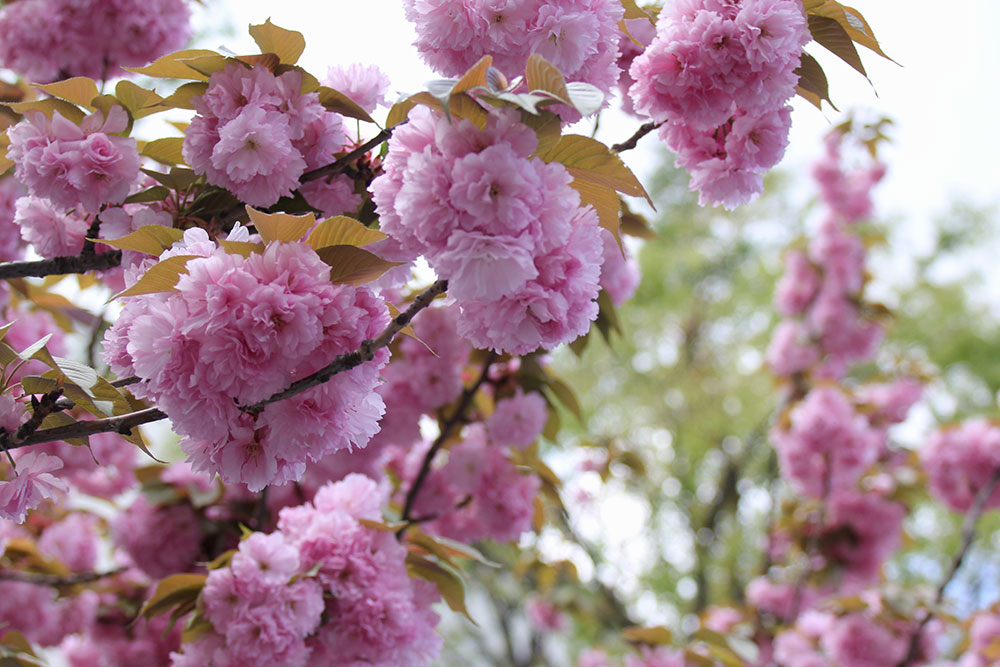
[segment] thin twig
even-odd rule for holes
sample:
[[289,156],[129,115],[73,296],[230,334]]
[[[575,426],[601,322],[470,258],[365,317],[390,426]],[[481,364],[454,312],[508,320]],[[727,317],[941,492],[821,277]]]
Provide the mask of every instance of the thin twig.
[[943,599],[945,591],[961,567],[974,539],[978,522],[985,509],[987,503],[1000,484],[1000,468],[998,468],[986,485],[980,488],[969,511],[964,517],[961,530],[962,542],[959,550],[954,556],[946,575],[937,587],[932,607],[927,612],[910,638],[909,647],[905,658],[899,663],[899,667],[908,667],[917,656],[919,648],[919,640],[923,630],[935,615],[934,609],[940,605]]
[[84,572],[61,575],[9,570],[0,571],[0,580],[14,581],[45,586],[61,586],[88,583],[119,574],[128,568],[118,568],[113,570],[104,572]]
[[430,472],[434,458],[447,440],[456,426],[462,422],[466,411],[470,405],[475,394],[486,380],[491,366],[496,358],[496,353],[491,351],[484,362],[479,376],[474,383],[463,391],[452,415],[443,424],[440,432],[425,455],[417,475],[407,494],[401,518],[407,524],[397,531],[397,537],[402,537],[408,526],[413,521],[411,517],[417,497]]
[[51,275],[78,274],[93,270],[103,271],[120,266],[122,254],[120,250],[114,250],[109,252],[85,255],[64,256],[34,261],[20,261],[0,263],[0,279],[8,279],[32,277],[43,277]]
[[637,146],[639,140],[643,137],[659,127],[663,123],[647,122],[638,128],[636,132],[631,137],[625,141],[611,146],[611,150],[618,153],[633,149]]
[[408,309],[396,316],[376,339],[363,341],[358,350],[340,355],[325,367],[293,383],[287,388],[263,400],[248,406],[240,406],[244,413],[256,414],[269,404],[289,398],[329,381],[333,376],[353,368],[373,359],[376,351],[389,345],[397,333],[406,327],[417,313],[430,305],[435,298],[447,290],[447,280],[439,280],[418,295]]

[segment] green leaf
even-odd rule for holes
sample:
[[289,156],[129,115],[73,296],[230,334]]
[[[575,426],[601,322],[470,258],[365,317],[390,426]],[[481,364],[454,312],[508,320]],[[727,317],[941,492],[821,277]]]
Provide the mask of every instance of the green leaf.
[[286,213],[277,213],[271,214],[259,211],[248,205],[246,209],[251,221],[266,244],[275,241],[290,242],[299,241],[316,223],[315,215],[311,213],[300,215],[294,215]]
[[814,40],[836,55],[853,68],[867,78],[867,74],[852,39],[842,25],[835,19],[823,16],[809,15],[808,20],[809,30]]
[[246,258],[256,253],[258,254],[264,252],[265,246],[257,243],[217,240],[217,242],[227,253],[240,255]]
[[229,58],[216,53],[211,54],[184,59],[182,63],[191,70],[200,74],[207,79],[214,73],[224,68],[229,64],[238,60]]
[[171,167],[168,174],[142,168],[141,171],[163,185],[171,189],[178,190],[183,190],[194,184],[198,178],[197,174],[191,169],[180,167]]
[[343,93],[327,86],[320,86],[318,93],[320,102],[327,110],[341,114],[341,115],[371,123],[375,122],[365,110]]
[[131,195],[124,200],[123,204],[141,203],[156,202],[163,201],[170,195],[170,190],[164,186],[160,185],[156,185]]
[[157,112],[156,106],[162,102],[163,98],[154,91],[139,86],[128,80],[120,80],[116,86],[115,96],[129,112],[133,118],[141,118]]
[[93,109],[92,100],[100,94],[95,81],[86,77],[74,77],[48,84],[39,84],[35,86],[51,96],[71,102],[77,105]]
[[563,406],[567,408],[582,423],[584,419],[582,410],[578,400],[572,389],[562,380],[549,374],[548,381],[548,385],[552,392]]
[[168,137],[147,142],[140,151],[141,155],[148,157],[158,162],[169,165],[178,165],[184,163],[183,152],[182,153],[184,137]]
[[410,576],[420,578],[435,584],[442,597],[451,609],[466,616],[471,622],[476,623],[469,614],[465,604],[465,585],[461,574],[453,567],[434,558],[410,552],[406,557],[406,567]]
[[133,286],[113,296],[110,300],[115,300],[123,297],[173,291],[181,274],[186,273],[186,262],[201,257],[194,255],[181,255],[165,259],[152,266]]
[[193,81],[182,85],[173,93],[159,102],[158,106],[165,108],[179,108],[192,110],[195,109],[193,99],[198,96],[202,95],[207,91],[208,83],[204,81]]
[[273,53],[278,56],[281,63],[295,65],[305,48],[305,39],[301,33],[276,26],[268,20],[263,24],[250,26],[249,30],[250,34],[263,53]]
[[328,246],[341,245],[360,247],[388,238],[385,234],[377,230],[368,228],[356,220],[346,216],[335,216],[320,222],[305,241],[315,250]]
[[173,608],[196,600],[204,586],[207,575],[199,574],[184,573],[170,576],[162,580],[158,583],[152,596],[142,607],[140,615],[148,619],[164,613]]
[[161,57],[148,66],[136,68],[123,68],[129,71],[154,78],[185,79],[207,81],[207,76],[190,68],[184,61],[194,58],[219,55],[215,51],[200,49],[189,49],[175,52]]
[[[65,412],[55,412],[47,415],[40,425],[40,429],[46,429],[75,425],[78,421]],[[89,444],[86,437],[80,437],[78,438],[69,438],[62,440],[73,446],[86,446]]]
[[542,110],[535,114],[524,111],[521,112],[521,122],[534,130],[538,139],[538,145],[536,153],[543,154],[552,148],[558,141],[561,135],[561,119],[554,113]]
[[606,186],[628,195],[645,197],[652,204],[650,197],[631,171],[612,150],[603,144],[593,139],[579,135],[565,135],[560,138],[558,142],[543,154],[539,152],[538,156],[546,162],[558,162],[564,165],[574,178]]
[[[118,249],[135,251],[150,255],[157,256],[183,238],[183,230],[159,225],[146,225],[133,232],[121,238],[112,240],[101,240],[100,242]],[[154,186],[166,190],[162,186]]]
[[335,283],[361,284],[375,280],[391,268],[402,264],[398,262],[390,262],[370,252],[351,245],[335,245],[321,248],[316,251],[320,258],[331,267],[331,281]]
[[56,111],[60,113],[60,115],[78,125],[82,121],[86,114],[76,106],[63,100],[54,98],[45,99],[27,102],[13,103],[1,103],[5,106],[17,113],[22,115],[31,111],[37,111],[42,113],[51,119]]
[[615,190],[611,187],[594,183],[586,180],[575,179],[570,185],[579,192],[582,206],[591,205],[598,215],[599,225],[609,231],[621,247],[620,228],[620,198]]

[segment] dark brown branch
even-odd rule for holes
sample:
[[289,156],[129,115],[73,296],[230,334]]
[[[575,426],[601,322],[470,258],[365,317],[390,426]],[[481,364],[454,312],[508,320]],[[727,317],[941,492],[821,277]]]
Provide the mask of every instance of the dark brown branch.
[[360,157],[389,139],[393,131],[390,127],[382,130],[371,139],[331,163],[307,172],[300,177],[300,183],[305,183],[342,172],[352,163]]
[[97,420],[82,421],[62,426],[38,430],[20,442],[9,444],[4,444],[9,437],[5,434],[0,436],[0,448],[16,449],[22,447],[46,442],[85,437],[99,433],[112,432],[123,434],[130,434],[132,429],[142,424],[153,422],[166,418],[166,414],[157,408],[153,407],[126,414]]
[[18,443],[25,440],[38,430],[41,424],[48,415],[60,411],[64,408],[57,404],[63,390],[58,389],[42,395],[40,399],[31,396],[32,415],[26,422],[21,425],[13,435],[4,433],[0,435],[0,445],[5,449],[16,447]]
[[943,599],[945,591],[961,567],[974,539],[978,522],[984,511],[987,503],[1000,484],[1000,469],[997,469],[987,484],[980,488],[976,495],[973,503],[963,520],[961,531],[961,546],[954,556],[946,575],[937,587],[931,609],[927,611],[910,638],[909,647],[905,658],[899,663],[899,667],[907,667],[917,658],[919,650],[919,641],[923,630],[935,615],[934,609],[940,605]]
[[81,256],[93,256],[95,253],[96,242],[92,239],[97,239],[99,235],[100,231],[101,220],[99,215],[95,215],[93,220],[87,231],[83,247],[81,252]]
[[639,127],[635,133],[630,138],[623,142],[611,146],[611,150],[617,153],[633,149],[637,146],[639,140],[643,137],[659,127],[663,123],[648,122]]
[[429,474],[434,458],[450,436],[453,430],[464,420],[465,412],[471,404],[476,393],[486,380],[490,368],[496,357],[496,353],[491,351],[484,362],[479,376],[472,385],[463,390],[453,413],[443,424],[440,432],[425,455],[417,475],[407,493],[401,518],[407,524],[397,531],[397,537],[402,537],[412,520],[411,516],[418,495]]
[[138,383],[143,381],[143,379],[136,376],[131,376],[124,378],[111,382],[112,386],[120,388],[123,387]]
[[427,307],[439,295],[447,290],[447,281],[439,280],[418,295],[408,309],[396,316],[377,338],[364,341],[358,350],[340,355],[322,369],[291,384],[288,388],[250,406],[240,406],[243,412],[256,414],[269,404],[292,397],[328,381],[337,374],[351,369],[373,359],[376,351],[389,345],[397,333],[406,327],[417,313]]
[[88,583],[116,575],[126,570],[128,568],[120,568],[105,572],[85,572],[60,575],[18,571],[10,570],[0,571],[0,580],[14,581],[45,586],[62,586]]
[[43,277],[51,275],[78,274],[93,270],[102,271],[121,266],[121,250],[114,250],[106,253],[57,257],[43,260],[6,262],[0,263],[0,279],[8,279],[32,277]]

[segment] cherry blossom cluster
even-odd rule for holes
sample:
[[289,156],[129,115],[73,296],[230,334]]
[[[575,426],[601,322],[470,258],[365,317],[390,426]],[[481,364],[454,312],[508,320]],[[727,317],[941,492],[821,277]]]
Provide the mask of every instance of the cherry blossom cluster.
[[16,163],[16,176],[27,188],[30,195],[48,200],[62,211],[79,207],[88,212],[96,214],[104,204],[120,204],[128,194],[132,183],[139,177],[139,158],[135,139],[115,135],[126,130],[129,120],[126,111],[118,106],[112,106],[108,113],[96,111],[84,118],[79,125],[65,118],[56,110],[50,118],[40,111],[27,111],[24,121],[16,124],[7,131],[10,141],[8,157]]
[[180,444],[198,470],[219,473],[225,481],[246,483],[254,492],[267,485],[297,479],[305,470],[306,461],[315,461],[336,450],[363,447],[376,431],[385,406],[374,389],[379,383],[379,371],[388,361],[388,350],[378,350],[374,360],[337,376],[331,381],[253,413],[240,410],[284,389],[291,381],[317,371],[339,355],[356,349],[362,341],[376,337],[389,321],[385,305],[369,288],[330,283],[328,266],[304,243],[273,243],[248,257],[224,252],[200,230],[188,230],[183,243],[163,253],[161,261],[181,255],[192,256],[174,290],[131,298],[106,336],[107,362],[122,377],[134,375],[144,380],[135,393],[151,398],[171,417],[175,430],[186,437]]
[[[516,541],[524,531],[530,530],[535,498],[541,483],[536,475],[522,473],[509,457],[511,447],[523,446],[511,441],[511,437],[522,437],[518,442],[534,442],[544,425],[545,415],[543,406],[539,425],[539,401],[544,404],[544,400],[536,393],[510,399],[517,405],[508,405],[492,425],[474,424],[466,428],[462,441],[449,450],[447,462],[431,472],[413,508],[413,515],[423,522],[423,527],[429,532],[464,542],[472,542],[488,538],[501,541]],[[392,468],[405,482],[403,489],[411,488],[430,443],[423,443],[392,462]],[[500,433],[500,425],[514,427],[507,433]]]
[[507,73],[523,72],[530,54],[537,53],[557,67],[567,80],[586,82],[608,93],[618,78],[618,23],[623,17],[622,4],[615,0],[518,0],[514,2],[499,2],[495,0],[404,0],[404,8],[417,33],[416,48],[431,67],[445,76],[460,76],[485,55],[492,55],[495,66]]
[[[1000,469],[1000,426],[984,419],[971,419],[955,426],[943,428],[933,433],[919,452],[923,469],[927,473],[929,489],[934,496],[958,512],[968,512],[981,489],[987,486]],[[1000,507],[1000,488],[992,493],[986,501],[985,509],[994,509]]]
[[380,218],[380,229],[394,239],[411,259],[423,254],[441,278],[449,279],[449,292],[461,309],[457,330],[477,347],[519,354],[568,342],[585,333],[596,316],[603,244],[594,210],[580,207],[580,196],[570,185],[572,178],[564,166],[530,157],[537,147],[537,136],[509,108],[491,112],[482,130],[467,120],[453,121],[422,106],[411,110],[409,123],[394,132],[383,172],[371,185]]
[[322,487],[312,502],[280,511],[278,531],[268,535],[254,533],[242,542],[228,567],[211,571],[201,595],[206,617],[215,631],[184,646],[183,654],[174,656],[174,665],[289,665],[324,664],[425,665],[438,654],[441,642],[433,630],[438,618],[429,606],[437,599],[431,585],[410,579],[405,566],[406,550],[391,531],[379,530],[362,522],[380,522],[380,508],[387,500],[389,488],[361,475],[350,475],[342,481]]
[[[786,271],[778,286],[774,305],[784,319],[775,331],[767,357],[773,371],[780,376],[792,376],[818,365],[816,372],[821,376],[837,379],[843,376],[849,364],[871,359],[882,337],[882,327],[863,309],[862,294],[866,279],[864,271],[867,252],[863,239],[853,232],[852,225],[860,221],[859,212],[870,212],[870,190],[886,172],[884,166],[878,163],[858,169],[846,167],[840,154],[845,134],[836,130],[827,136],[825,157],[813,170],[829,210],[816,235],[809,241],[808,252],[793,250],[786,255]],[[853,194],[841,196],[847,189]]]
[[106,80],[127,74],[121,67],[140,67],[167,53],[183,47],[190,35],[190,11],[185,0],[23,0],[6,3],[0,11],[0,64],[35,82],[45,83],[77,76]]
[[320,104],[317,93],[302,94],[302,73],[292,70],[277,76],[262,65],[251,67],[234,61],[211,75],[207,91],[192,100],[197,112],[185,134],[183,152],[185,160],[198,174],[205,174],[209,183],[228,189],[241,200],[254,206],[269,207],[298,188],[300,178],[306,171],[327,164],[346,143],[340,116],[328,111]]
[[635,110],[661,124],[660,136],[678,156],[677,164],[691,173],[691,189],[699,191],[701,204],[710,203],[731,209],[754,199],[763,189],[762,175],[782,158],[790,125],[790,108],[785,105],[795,93],[802,47],[811,39],[801,3],[796,0],[745,0],[739,3],[722,0],[684,0],[666,4],[658,17],[656,38],[631,64],[630,75],[635,82],[629,90]]

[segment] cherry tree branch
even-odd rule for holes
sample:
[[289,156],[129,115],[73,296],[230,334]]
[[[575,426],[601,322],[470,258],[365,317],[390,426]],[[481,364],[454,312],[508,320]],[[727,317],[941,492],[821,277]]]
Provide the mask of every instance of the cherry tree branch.
[[122,415],[94,420],[80,421],[73,424],[38,430],[19,442],[9,443],[10,436],[6,434],[0,434],[0,449],[14,449],[46,442],[79,438],[106,432],[113,432],[121,434],[130,434],[132,429],[142,424],[153,422],[167,418],[167,414],[155,407],[152,407]]
[[446,280],[439,280],[418,295],[407,309],[395,317],[377,338],[362,342],[358,350],[340,355],[325,367],[293,383],[287,388],[263,400],[248,406],[240,406],[243,412],[256,414],[269,404],[289,398],[329,381],[333,376],[358,366],[373,359],[376,351],[389,345],[397,333],[406,327],[417,313],[429,306],[436,297],[446,291],[448,284]]
[[934,609],[940,605],[943,599],[945,591],[961,567],[975,537],[976,529],[987,503],[1000,484],[1000,468],[998,468],[988,482],[977,492],[972,505],[963,520],[961,531],[962,542],[959,549],[954,556],[945,576],[937,587],[931,608],[926,613],[911,636],[907,653],[904,659],[899,663],[899,667],[908,667],[917,657],[919,646],[919,640],[923,630],[936,614]]
[[109,252],[94,254],[83,254],[71,256],[64,256],[41,260],[5,262],[0,263],[0,279],[8,279],[32,277],[44,277],[49,275],[78,274],[94,270],[101,271],[110,269],[120,266],[122,255],[121,250],[114,250]]
[[430,472],[431,466],[435,457],[453,431],[461,422],[476,393],[486,380],[491,366],[496,359],[496,353],[490,350],[484,362],[479,376],[474,383],[463,391],[454,412],[443,424],[439,434],[425,455],[417,475],[413,483],[407,493],[401,518],[407,524],[397,531],[397,537],[401,537],[405,532],[412,519],[411,515],[418,495]]
[[637,146],[639,140],[643,137],[659,127],[663,123],[647,122],[639,127],[631,137],[623,142],[610,146],[611,150],[617,153],[633,149]]
[[393,132],[392,128],[385,128],[369,140],[331,163],[307,172],[300,177],[300,183],[305,183],[342,172],[353,162],[366,153],[388,140]]

